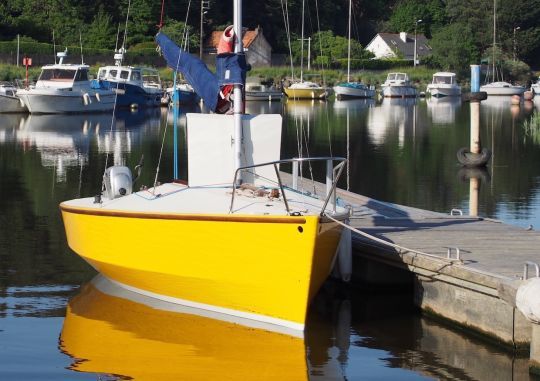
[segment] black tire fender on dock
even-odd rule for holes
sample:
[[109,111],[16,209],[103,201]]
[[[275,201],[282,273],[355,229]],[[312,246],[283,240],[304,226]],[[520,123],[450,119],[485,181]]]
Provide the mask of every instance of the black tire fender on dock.
[[464,147],[459,149],[456,155],[459,163],[466,167],[482,167],[487,164],[491,157],[491,152],[488,148],[483,148],[479,154],[471,153],[468,147]]

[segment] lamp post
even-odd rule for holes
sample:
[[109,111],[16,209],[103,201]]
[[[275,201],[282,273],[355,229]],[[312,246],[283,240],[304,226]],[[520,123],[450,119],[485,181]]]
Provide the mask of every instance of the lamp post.
[[416,67],[417,63],[417,29],[418,23],[422,23],[422,19],[417,19],[416,21],[415,19],[414,38],[414,61],[413,66]]
[[208,0],[201,0],[200,21],[200,46],[199,57],[202,61],[203,51],[203,22],[204,14],[206,14],[208,9],[210,8],[210,1]]
[[520,28],[519,26],[513,28],[513,60],[515,63],[517,54],[516,34],[516,31],[521,29]]

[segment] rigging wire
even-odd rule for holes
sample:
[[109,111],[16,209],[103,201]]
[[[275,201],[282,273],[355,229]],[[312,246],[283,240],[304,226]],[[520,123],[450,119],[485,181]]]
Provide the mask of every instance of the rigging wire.
[[[174,136],[174,165],[173,163],[174,171],[174,177],[177,177],[178,171],[177,163],[178,159],[177,155],[177,143],[178,135],[177,137],[178,109],[178,100],[176,94],[176,69],[173,73],[173,103],[172,107],[175,112],[173,112]],[[165,131],[163,131],[163,138],[161,142],[161,147],[159,151],[158,163],[156,169],[156,174],[154,178],[154,182],[152,194],[155,192],[158,181],[159,172],[161,165],[161,160],[163,156],[163,150],[165,146],[165,138],[166,138],[169,125],[169,114],[167,111],[167,117],[165,121]],[[184,29],[182,33],[182,42],[184,39],[187,34],[187,24],[189,16],[189,11],[191,8],[191,0],[189,1],[186,13],[186,20],[184,24]],[[178,67],[183,50],[180,50],[180,54],[178,54],[178,59],[175,66]],[[163,26],[163,7],[162,9],[160,25]]]
[[292,80],[294,81],[294,68],[292,56],[291,35],[290,31],[290,27],[288,11],[288,2],[289,1],[285,0],[285,7],[284,6],[284,1],[282,0],[281,0],[281,4],[284,21],[284,24],[287,37],[289,52],[291,71]]
[[[111,141],[113,138],[113,131],[115,123],[117,104],[119,89],[119,81],[117,81],[115,95],[114,100],[114,104],[112,112],[111,121],[109,132]],[[126,15],[125,27],[122,48],[122,54],[125,50],[125,46],[127,35],[127,28],[129,17],[131,6],[131,0],[128,0],[128,7]],[[102,181],[102,191],[105,190],[105,174],[107,169],[109,156],[109,150],[107,150],[106,158],[105,163]],[[118,40],[118,34],[117,37]]]

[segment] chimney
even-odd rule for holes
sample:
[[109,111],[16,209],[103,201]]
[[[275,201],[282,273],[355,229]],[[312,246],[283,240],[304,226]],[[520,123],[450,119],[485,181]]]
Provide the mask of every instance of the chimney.
[[401,32],[399,33],[400,35],[400,39],[404,42],[406,43],[407,41],[407,33],[405,32]]

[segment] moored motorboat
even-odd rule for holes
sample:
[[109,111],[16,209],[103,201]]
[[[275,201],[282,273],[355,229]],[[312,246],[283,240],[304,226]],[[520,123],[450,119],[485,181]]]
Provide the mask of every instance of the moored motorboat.
[[28,111],[27,110],[23,102],[16,96],[17,88],[13,84],[6,82],[0,82],[0,113],[15,113]]
[[386,81],[382,84],[382,92],[384,97],[396,97],[400,98],[405,97],[417,97],[417,91],[415,87],[411,84],[407,73],[388,73]]
[[432,97],[436,97],[457,96],[461,95],[461,86],[458,85],[456,81],[456,74],[451,72],[438,72],[433,75],[432,81],[433,82],[427,85],[426,93],[430,94]]
[[283,92],[271,84],[266,82],[262,81],[256,79],[248,78],[246,84],[245,97],[246,101],[280,101],[283,97]]
[[[198,102],[200,99],[196,92],[194,90],[192,86],[187,83],[179,83],[176,85],[176,90],[177,102],[180,104],[190,104]],[[175,87],[168,87],[165,92],[167,99],[171,102],[173,101],[174,91],[175,91]]]
[[[104,191],[96,196],[63,202],[61,208],[69,246],[102,274],[134,292],[175,303],[303,331],[309,304],[332,269],[342,230],[340,223],[348,218],[349,210],[335,205],[335,187],[347,160],[340,158],[309,158],[280,160],[281,115],[242,115],[242,84],[240,78],[245,78],[243,56],[217,56],[231,62],[220,81],[221,86],[234,86],[234,115],[206,114],[187,114],[187,183],[175,181],[159,185],[155,182],[150,188],[132,193],[133,183],[129,168],[113,166],[107,169],[103,179]],[[327,191],[325,197],[317,197],[297,186],[303,182],[293,175],[292,185],[283,183],[280,173],[282,167],[292,165],[292,172],[307,161],[326,165]],[[161,33],[155,37],[169,65],[176,69],[181,49]],[[242,42],[237,40],[236,52],[243,52]],[[204,68],[207,80],[214,80],[213,75]],[[241,31],[243,27],[237,23],[234,30]],[[235,11],[240,11],[236,0]]]
[[118,107],[156,107],[161,105],[161,99],[163,95],[163,91],[158,71],[152,68],[144,67],[123,66],[122,63],[124,55],[124,50],[120,49],[115,55],[115,65],[100,67],[98,71],[98,80],[101,86],[117,93],[117,98],[116,103]]
[[43,66],[39,78],[34,87],[18,90],[17,95],[24,103],[30,113],[70,113],[99,112],[112,111],[115,101],[115,93],[101,86],[95,81],[89,81],[89,66],[84,64],[64,64],[63,60],[66,56],[66,52],[58,53],[60,60],[57,64]]

